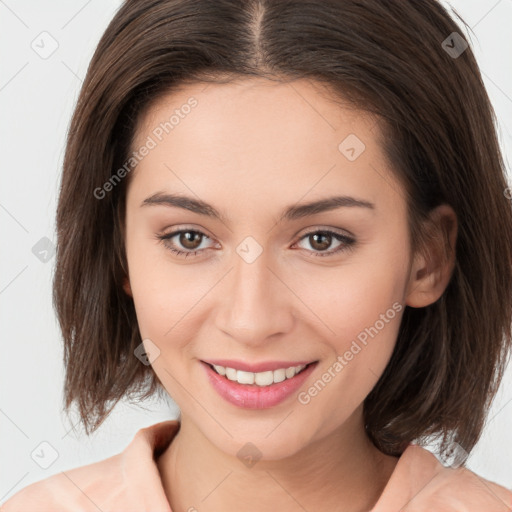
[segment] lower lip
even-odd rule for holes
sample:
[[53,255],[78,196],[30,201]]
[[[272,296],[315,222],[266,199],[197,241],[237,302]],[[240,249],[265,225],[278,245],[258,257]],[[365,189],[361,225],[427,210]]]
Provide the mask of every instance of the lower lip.
[[208,364],[201,362],[206,371],[210,382],[219,395],[232,404],[239,407],[247,409],[264,409],[272,407],[280,403],[297,391],[312,372],[316,366],[317,362],[311,364],[305,369],[291,379],[287,379],[281,382],[267,386],[249,385],[240,384],[216,373]]

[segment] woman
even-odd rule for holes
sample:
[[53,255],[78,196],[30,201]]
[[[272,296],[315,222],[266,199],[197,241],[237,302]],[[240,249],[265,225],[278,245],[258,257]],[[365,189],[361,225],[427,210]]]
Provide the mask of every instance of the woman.
[[[453,21],[437,1],[311,0],[241,1],[129,0],[121,6],[98,45],[83,86],[69,132],[57,216],[58,244],[54,299],[65,343],[67,408],[76,403],[87,431],[94,431],[122,397],[167,392],[180,407],[180,418],[140,430],[125,451],[104,461],[63,472],[26,487],[4,505],[5,510],[201,511],[322,510],[358,511],[435,510],[505,511],[512,509],[512,492],[462,467],[478,439],[511,348],[512,212],[490,104],[473,55]],[[440,439],[440,461],[419,444],[430,438]]]

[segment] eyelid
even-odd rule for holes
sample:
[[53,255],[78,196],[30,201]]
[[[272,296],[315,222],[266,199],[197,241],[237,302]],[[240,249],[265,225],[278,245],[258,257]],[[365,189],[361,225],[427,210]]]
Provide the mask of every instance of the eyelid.
[[[168,226],[162,229],[159,234],[166,236],[170,234],[176,234],[183,231],[190,231],[197,232],[208,237],[208,238],[213,239],[214,237],[210,235],[208,231],[204,228],[200,227],[195,227],[192,225],[183,224],[185,225],[176,225]],[[169,233],[166,233],[166,229],[170,229]]]
[[215,242],[214,238],[207,234],[203,228],[197,228],[183,225],[174,226],[170,232],[166,233],[164,228],[161,233],[156,233],[156,238],[158,242],[163,244],[166,249],[180,258],[190,256],[188,255],[194,256],[198,253],[203,255],[207,249],[211,249],[212,247],[197,249],[181,249],[174,247],[169,247],[168,242],[170,245],[170,240],[179,235],[185,232],[191,232],[196,233],[202,236],[201,245],[205,238]]
[[300,237],[299,240],[291,247],[295,246],[313,234],[322,233],[330,236],[340,243],[337,247],[329,249],[325,251],[317,251],[299,248],[306,251],[314,257],[334,257],[354,249],[357,242],[355,237],[343,234],[332,228],[318,228],[307,232]]
[[[319,232],[332,232],[347,238],[351,238],[355,239],[355,236],[351,232],[347,230],[343,230],[339,228],[335,228],[327,226],[316,226],[312,228],[304,233],[300,237],[301,239],[305,236]],[[298,234],[295,236],[299,236]]]
[[[310,228],[306,228],[309,230],[300,235],[300,231],[294,235],[294,238],[299,238],[300,241],[306,236],[316,233],[321,232],[332,232],[341,236],[348,238],[356,238],[353,234],[347,230],[341,230],[338,228],[334,228],[326,226],[317,226]],[[189,231],[196,232],[210,239],[210,240],[214,240],[214,237],[207,233],[206,233],[204,228],[196,228],[190,225],[178,225],[173,227],[169,233],[165,233],[165,228],[161,231],[161,236],[173,236],[178,234],[184,231]]]
[[[307,252],[316,257],[326,257],[333,256],[346,250],[353,249],[353,245],[356,243],[356,239],[352,234],[348,235],[342,232],[338,228],[324,227],[318,226],[309,229],[299,237],[292,247],[295,246],[310,235],[320,233],[328,234],[334,237],[341,245],[334,249],[330,249],[325,251],[315,251],[299,248]],[[168,247],[165,242],[184,232],[193,232],[198,234],[205,238],[215,241],[213,237],[203,231],[203,228],[196,228],[188,226],[180,226],[176,226],[168,233],[157,234],[157,239],[166,246],[168,250],[180,257],[191,255],[194,256],[198,253],[203,254],[209,249],[214,247],[210,247],[199,249],[179,249]]]

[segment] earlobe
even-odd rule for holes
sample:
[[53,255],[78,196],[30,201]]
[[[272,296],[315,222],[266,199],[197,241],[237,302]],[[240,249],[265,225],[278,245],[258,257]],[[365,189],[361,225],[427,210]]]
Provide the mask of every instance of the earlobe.
[[412,268],[409,284],[409,290],[405,302],[409,307],[419,308],[427,306],[435,302],[442,294],[445,288],[441,286],[441,275],[438,269],[429,269],[427,262],[423,258],[423,263],[415,263]]
[[428,234],[426,241],[427,246],[423,247],[423,251],[415,255],[411,268],[405,304],[411,307],[418,308],[424,307],[434,303],[441,297],[449,283],[455,266],[456,251],[455,251],[457,232],[457,221],[456,214],[449,205],[441,205],[432,212],[427,228]]
[[128,276],[123,279],[123,289],[127,295],[128,295],[133,298],[132,292]]

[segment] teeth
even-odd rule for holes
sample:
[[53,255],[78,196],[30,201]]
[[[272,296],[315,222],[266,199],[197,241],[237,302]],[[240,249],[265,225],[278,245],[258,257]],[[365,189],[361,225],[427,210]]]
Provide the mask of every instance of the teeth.
[[232,368],[226,368],[226,375],[225,375],[228,379],[233,381],[237,380],[237,370],[236,370]]
[[285,370],[285,374],[286,378],[293,378],[296,373],[296,368],[294,367],[290,367]]
[[214,369],[219,375],[224,376],[231,381],[235,381],[241,384],[246,384],[250,385],[255,384],[259,386],[268,386],[291,378],[304,369],[307,365],[300,365],[295,367],[283,368],[272,371],[269,371],[254,373],[217,365],[213,365]]
[[277,369],[279,370],[274,370],[273,375],[273,379],[274,383],[276,383],[284,381],[286,378],[286,370],[284,369]]
[[267,372],[254,373],[254,379],[256,384],[260,386],[267,386],[273,384],[273,371],[265,371]]
[[235,371],[235,379],[229,379],[232,380],[238,380],[236,381],[242,384],[254,384],[255,380],[255,374],[250,372],[240,371]]
[[224,367],[216,365],[213,365],[216,372],[223,376],[227,375],[226,374],[226,369]]

